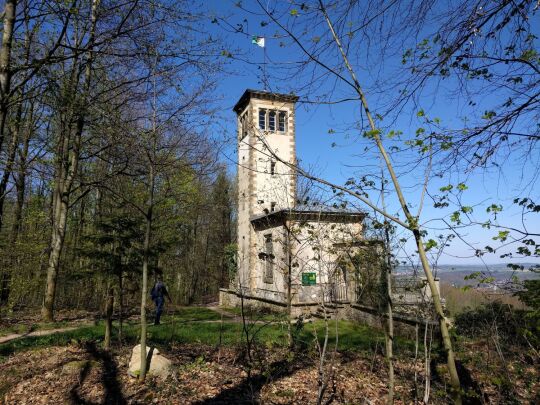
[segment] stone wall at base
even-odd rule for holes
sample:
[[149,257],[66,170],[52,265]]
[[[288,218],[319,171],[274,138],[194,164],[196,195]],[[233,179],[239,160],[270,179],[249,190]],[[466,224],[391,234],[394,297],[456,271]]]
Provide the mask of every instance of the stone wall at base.
[[[376,309],[358,304],[343,303],[339,304],[338,317],[342,319],[354,321],[371,326],[378,329],[385,328],[386,317],[378,313]],[[422,336],[426,327],[432,328],[436,335],[439,327],[437,322],[433,320],[417,319],[406,314],[394,313],[394,332],[396,336],[402,336],[410,338],[414,338],[416,334],[416,328],[418,324],[418,333]],[[284,312],[288,309],[285,303],[259,297],[251,296],[245,293],[243,297],[244,302],[244,306],[251,307],[267,308],[275,312]],[[241,294],[235,290],[225,289],[220,289],[220,293],[219,300],[220,306],[231,307],[241,307]],[[296,304],[292,304],[291,312],[293,318],[297,318],[301,316],[308,318],[316,312],[320,303],[312,302],[313,303]]]
[[[257,297],[243,294],[244,306],[252,307],[267,308],[275,312],[284,312],[288,309],[285,303],[262,297]],[[242,297],[240,293],[234,290],[226,289],[220,289],[219,298],[219,305],[227,307],[240,307]],[[315,312],[318,306],[318,303],[314,302],[312,303],[292,304],[291,312],[294,319],[302,315],[305,317]]]

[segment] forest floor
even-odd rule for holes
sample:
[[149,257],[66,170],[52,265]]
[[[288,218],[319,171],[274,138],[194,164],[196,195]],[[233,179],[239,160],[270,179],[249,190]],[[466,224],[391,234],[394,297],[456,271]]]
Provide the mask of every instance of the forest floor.
[[[323,339],[324,321],[293,327],[297,345],[293,351],[285,345],[288,326],[277,322],[278,317],[266,313],[254,318],[244,329],[233,310],[230,317],[207,308],[185,308],[165,317],[163,326],[149,326],[149,342],[173,362],[173,373],[165,380],[150,376],[144,385],[126,374],[132,348],[139,338],[136,320],[126,322],[123,332],[124,344],[116,344],[109,353],[101,349],[104,324],[82,325],[72,330],[37,336],[25,336],[0,345],[0,404],[149,404],[241,404],[245,403],[298,404],[317,403],[319,346]],[[387,368],[382,354],[384,337],[380,331],[350,322],[340,321],[329,330],[329,352],[324,369],[325,402],[338,404],[385,403]],[[480,342],[461,342],[459,355],[470,392],[483,397],[485,403],[534,403],[538,398],[538,370],[512,353],[506,353],[505,370],[500,369],[494,353],[485,352]],[[423,360],[420,355],[416,362],[414,341],[396,338],[396,403],[412,403],[415,396],[423,396]],[[447,403],[445,363],[435,352],[432,356],[432,383],[430,399],[432,403]],[[244,338],[246,328],[254,343],[248,357]],[[471,397],[469,403],[480,403],[477,399]],[[336,342],[335,328],[339,337]]]

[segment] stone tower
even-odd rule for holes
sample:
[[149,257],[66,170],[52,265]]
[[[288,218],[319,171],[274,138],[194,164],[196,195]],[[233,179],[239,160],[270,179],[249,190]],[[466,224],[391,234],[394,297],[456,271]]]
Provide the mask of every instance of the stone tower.
[[255,290],[257,284],[256,273],[257,250],[255,232],[251,223],[251,219],[269,214],[275,211],[291,209],[295,207],[296,189],[296,173],[279,160],[291,163],[296,163],[295,140],[295,103],[299,97],[247,89],[233,108],[237,115],[238,139],[238,233],[238,282],[243,289]]

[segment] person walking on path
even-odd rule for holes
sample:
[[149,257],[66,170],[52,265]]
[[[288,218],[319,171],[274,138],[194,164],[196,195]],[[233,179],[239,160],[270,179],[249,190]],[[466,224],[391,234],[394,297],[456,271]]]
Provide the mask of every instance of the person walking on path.
[[166,296],[171,304],[172,300],[169,294],[160,274],[158,274],[154,285],[151,291],[151,297],[154,302],[156,306],[156,310],[154,322],[154,325],[160,325],[160,318],[163,311],[164,306],[165,302],[165,298]]

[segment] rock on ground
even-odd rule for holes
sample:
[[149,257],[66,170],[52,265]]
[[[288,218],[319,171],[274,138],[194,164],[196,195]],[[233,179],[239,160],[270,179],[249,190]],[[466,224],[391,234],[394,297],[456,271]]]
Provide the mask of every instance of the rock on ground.
[[[172,362],[165,357],[159,354],[159,350],[156,348],[146,346],[147,359],[147,363],[149,362],[148,374],[162,378],[166,378],[171,372]],[[140,373],[140,367],[141,345],[139,344],[133,348],[128,370],[128,374],[136,378]],[[149,355],[151,350],[151,355]]]

